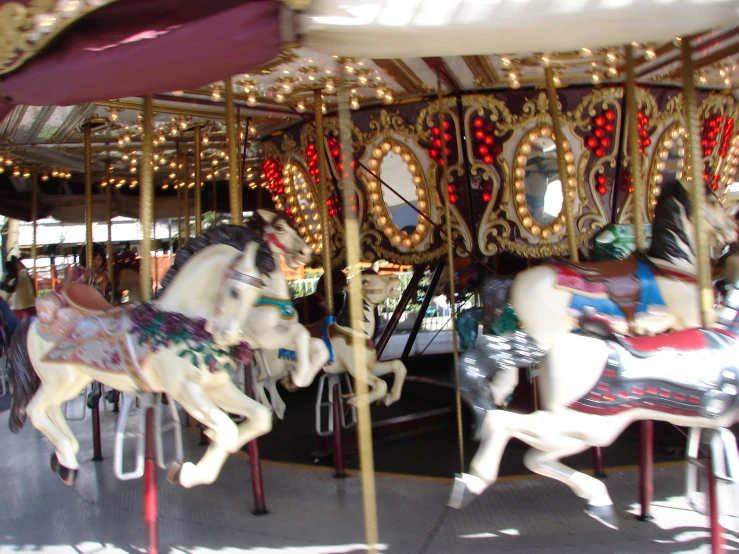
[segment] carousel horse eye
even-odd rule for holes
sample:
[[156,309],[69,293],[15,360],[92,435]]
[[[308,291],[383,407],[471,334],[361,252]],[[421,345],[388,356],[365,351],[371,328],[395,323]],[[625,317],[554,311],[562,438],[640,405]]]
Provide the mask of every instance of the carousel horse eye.
[[238,290],[234,287],[231,287],[229,291],[231,298],[238,300],[239,296]]

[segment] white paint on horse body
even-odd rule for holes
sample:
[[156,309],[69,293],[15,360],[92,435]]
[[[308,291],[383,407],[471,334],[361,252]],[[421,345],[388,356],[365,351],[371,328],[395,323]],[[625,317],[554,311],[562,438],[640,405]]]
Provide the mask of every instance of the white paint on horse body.
[[[491,410],[486,414],[482,427],[482,442],[471,464],[469,472],[460,477],[472,494],[480,494],[497,480],[501,457],[510,438],[516,438],[533,447],[525,456],[524,462],[531,471],[556,479],[570,486],[577,495],[587,500],[589,506],[611,506],[612,502],[605,486],[601,481],[565,466],[558,460],[596,446],[601,447],[609,446],[633,422],[643,420],[665,421],[679,426],[716,429],[729,427],[737,421],[737,410],[730,410],[723,416],[711,418],[702,416],[677,415],[669,412],[642,408],[629,409],[613,415],[595,415],[574,410],[570,406],[590,392],[601,378],[608,356],[608,346],[603,340],[575,334],[559,334],[551,344],[545,370],[541,373],[540,394],[543,409],[530,414],[520,414],[503,410]],[[629,370],[634,378],[640,374],[646,377],[662,374],[672,378],[670,357],[680,356],[676,353],[664,352],[651,359],[631,359]],[[727,366],[715,357],[710,367],[711,358],[707,357],[704,363],[694,363],[694,379],[698,381],[703,378],[702,372],[716,371]],[[491,387],[507,387],[508,376],[500,372],[492,379]]]
[[[365,360],[368,370],[369,393],[366,402],[384,399],[385,404],[389,405],[399,400],[407,371],[401,360],[378,362],[375,348],[368,348],[364,346],[368,340],[372,339],[375,329],[375,307],[387,299],[397,297],[400,293],[397,289],[400,281],[396,275],[381,275],[364,272],[355,278],[362,278],[363,304],[363,319],[362,323],[363,335],[357,338],[365,354]],[[265,406],[269,406],[280,419],[284,417],[285,405],[277,390],[276,383],[290,374],[294,369],[294,362],[279,358],[277,350],[259,350],[254,356],[261,371],[255,371],[255,378],[261,374],[262,379],[256,381],[257,396]],[[322,367],[327,374],[337,374],[347,371],[356,378],[352,347],[342,335],[335,335],[332,340],[335,361]],[[389,393],[385,381],[379,378],[390,373],[394,375],[393,385]],[[345,333],[353,335],[352,328],[334,324]],[[349,404],[357,405],[356,397],[348,400]]]
[[[138,371],[152,392],[164,392],[207,428],[212,441],[198,464],[185,463],[180,474],[180,482],[184,487],[213,483],[228,455],[237,451],[247,442],[271,430],[271,415],[261,404],[249,398],[234,386],[228,373],[221,371],[211,373],[207,367],[198,367],[179,355],[182,346],[162,347],[149,355]],[[34,426],[45,434],[53,444],[60,464],[70,469],[77,469],[79,465],[76,456],[80,446],[62,415],[61,404],[75,397],[94,379],[119,391],[134,392],[141,390],[127,374],[97,371],[83,365],[44,362],[45,356],[55,344],[55,340],[48,340],[37,333],[38,321],[34,321],[29,330],[27,342],[28,354],[42,384],[29,403],[27,411]],[[209,246],[195,255],[183,266],[155,304],[159,309],[183,314],[190,318],[209,317],[215,307],[213,278],[221,273],[239,253],[235,248],[224,245]],[[248,419],[237,426],[226,413],[236,413]]]

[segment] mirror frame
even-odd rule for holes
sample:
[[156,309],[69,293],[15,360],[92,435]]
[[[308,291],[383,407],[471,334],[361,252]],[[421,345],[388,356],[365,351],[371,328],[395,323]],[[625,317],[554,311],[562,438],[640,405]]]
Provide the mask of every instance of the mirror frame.
[[[668,147],[666,142],[681,139],[683,143],[683,149],[687,148],[687,142],[685,138],[685,126],[681,120],[677,119],[671,122],[664,130],[657,141],[653,156],[649,173],[647,191],[646,207],[648,221],[653,221],[654,217],[654,210],[662,179],[661,173],[664,169],[664,159],[672,145]],[[685,167],[686,153],[684,153],[679,165],[681,172]],[[677,179],[683,176],[678,172]]]
[[[431,223],[419,216],[419,220],[414,231],[410,234],[400,230],[390,216],[383,189],[379,181],[374,176],[369,175],[367,180],[368,198],[376,226],[397,246],[402,246],[406,248],[414,247],[423,241],[430,231]],[[424,174],[422,165],[413,151],[405,144],[396,140],[387,138],[377,147],[373,149],[369,165],[370,169],[382,180],[382,175],[381,171],[382,163],[386,155],[391,152],[400,155],[411,175],[412,180],[416,188],[416,194],[418,201],[417,209],[430,219],[431,212],[430,207],[430,190]]]
[[[283,170],[284,187],[289,207],[295,216],[294,220],[302,237],[311,247],[316,254],[320,253],[322,248],[322,235],[319,199],[314,187],[312,179],[302,163],[294,159],[288,159],[284,165]],[[316,226],[315,230],[309,228],[312,222],[306,221],[308,214],[304,213],[298,197],[299,194],[304,194],[315,203],[318,219],[314,219]],[[297,176],[302,176],[303,184],[298,191],[293,188],[298,186],[295,181]]]
[[[556,144],[552,127],[548,125],[540,125],[525,132],[515,151],[513,169],[513,196],[516,216],[523,227],[533,235],[548,240],[555,234],[561,231],[566,221],[566,217],[564,213],[564,201],[559,213],[552,222],[545,226],[541,226],[534,220],[529,211],[525,191],[525,179],[528,157],[531,152],[532,144],[541,137],[549,138]],[[576,177],[573,154],[569,142],[565,138],[565,154],[568,166],[568,188],[571,195],[576,193],[575,185]]]

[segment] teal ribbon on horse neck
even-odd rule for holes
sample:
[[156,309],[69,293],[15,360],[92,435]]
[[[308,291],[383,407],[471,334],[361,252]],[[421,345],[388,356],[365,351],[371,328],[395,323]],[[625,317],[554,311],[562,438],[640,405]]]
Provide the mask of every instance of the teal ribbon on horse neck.
[[256,304],[258,306],[272,306],[278,309],[283,317],[291,317],[295,315],[295,309],[291,300],[286,300],[269,297],[260,297]]

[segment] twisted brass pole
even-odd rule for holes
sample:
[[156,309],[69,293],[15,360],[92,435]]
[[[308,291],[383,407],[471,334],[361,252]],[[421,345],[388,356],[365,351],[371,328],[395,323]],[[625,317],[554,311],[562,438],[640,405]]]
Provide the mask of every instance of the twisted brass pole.
[[[458,344],[455,296],[454,249],[452,235],[451,206],[448,187],[449,183],[447,171],[448,160],[444,125],[445,119],[445,109],[441,89],[441,78],[437,83],[438,96],[438,107],[442,165],[440,169],[441,177],[440,181],[444,201],[445,227],[448,271],[449,277],[448,285],[449,289],[452,324],[453,356],[453,365],[455,377],[455,404],[457,420],[458,449],[460,468],[460,473],[464,472],[465,467],[461,393],[459,384],[458,359]],[[434,291],[429,290],[426,294],[433,294]]]
[[705,204],[705,186],[702,173],[699,115],[694,80],[694,74],[691,45],[689,39],[685,38],[681,41],[681,48],[684,82],[684,92],[686,112],[687,133],[685,137],[691,160],[691,173],[693,184],[691,192],[691,205],[696,237],[696,250],[702,326],[707,327],[713,324],[713,309],[714,297],[712,288],[710,268],[710,259],[706,223],[704,214]]
[[151,235],[153,219],[154,192],[153,185],[154,176],[152,163],[153,153],[153,135],[154,131],[153,120],[153,98],[151,95],[144,96],[142,160],[140,168],[140,219],[143,233],[140,250],[141,260],[141,269],[140,278],[142,301],[150,301],[152,290],[151,263]]
[[570,260],[578,261],[577,239],[573,216],[573,199],[570,193],[575,193],[575,187],[570,186],[570,180],[565,151],[565,139],[561,123],[561,113],[552,69],[546,66],[545,71],[550,114],[552,119],[557,156],[559,175],[562,189],[563,201],[563,208],[566,219],[566,227]]
[[187,243],[190,239],[190,204],[189,181],[190,177],[189,162],[189,154],[187,151],[184,155],[183,165],[184,185],[183,197],[184,199],[184,228],[185,240],[183,241],[183,245]]
[[114,271],[112,237],[112,187],[111,181],[112,169],[109,158],[106,165],[106,203],[107,225],[106,263],[106,267],[109,278],[113,284]]
[[91,124],[89,122],[84,124],[83,132],[84,142],[84,159],[85,181],[85,216],[86,238],[86,267],[91,268],[93,256],[93,240],[92,217],[92,146],[91,142],[92,132]]
[[638,108],[636,96],[636,84],[634,67],[633,46],[630,44],[625,47],[627,77],[626,82],[626,107],[627,115],[629,163],[633,182],[633,194],[632,198],[633,206],[633,219],[635,234],[635,241],[637,250],[642,251],[646,248],[644,233],[643,208],[645,208],[646,198],[641,168],[641,159],[639,151],[639,141],[637,112]]
[[[377,554],[377,546],[379,539],[370,409],[367,403],[368,390],[367,369],[364,341],[352,340],[353,361],[355,370],[357,407],[357,420],[360,469],[361,473],[365,529],[365,538],[369,554]],[[357,271],[360,266],[359,231],[357,203],[354,176],[350,163],[353,158],[351,113],[349,104],[348,91],[344,90],[338,94],[338,111],[341,151],[343,166],[341,174],[345,225],[347,263],[351,272]],[[358,336],[364,336],[361,323],[363,318],[361,280],[357,274],[349,282],[349,303],[351,326],[353,333]]]
[[194,162],[195,184],[194,189],[195,203],[194,207],[195,215],[195,234],[200,235],[202,231],[202,202],[201,163],[201,126],[197,124],[194,130]]
[[33,173],[32,190],[32,197],[31,216],[33,223],[33,241],[31,251],[31,255],[33,262],[33,273],[34,291],[37,296],[38,292],[37,265],[37,230],[38,208],[38,189],[39,185],[38,178],[38,172],[36,169]]
[[314,90],[314,108],[316,143],[319,173],[317,179],[318,196],[320,204],[322,251],[324,273],[325,303],[327,315],[334,315],[334,306],[332,272],[332,264],[330,248],[330,223],[327,203],[329,190],[326,175],[326,166],[324,133],[322,108],[323,104],[321,90]]
[[227,132],[229,164],[229,198],[232,224],[243,225],[243,213],[241,212],[240,187],[240,181],[238,173],[238,155],[236,137],[236,122],[232,80],[233,79],[229,78],[224,81],[225,87],[226,134]]

